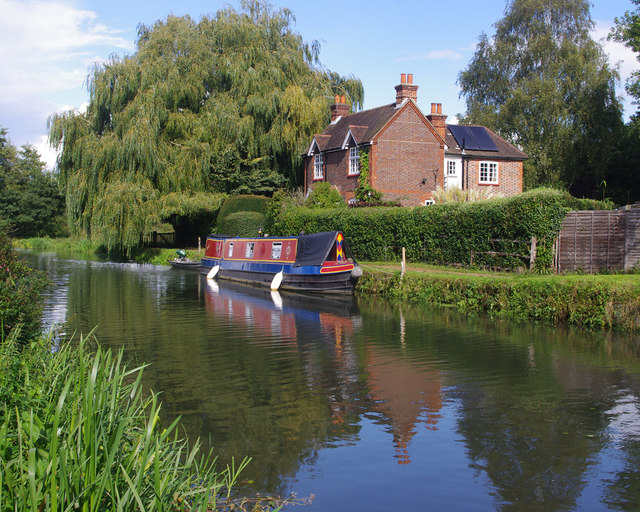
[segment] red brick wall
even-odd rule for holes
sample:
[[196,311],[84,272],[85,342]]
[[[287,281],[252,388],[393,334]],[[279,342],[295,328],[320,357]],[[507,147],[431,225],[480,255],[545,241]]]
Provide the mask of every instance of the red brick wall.
[[505,196],[511,196],[522,192],[523,186],[523,163],[520,161],[498,161],[498,185],[488,184],[479,184],[480,161],[493,161],[489,159],[480,159],[478,160],[468,160],[468,168],[466,161],[464,172],[468,174],[468,182],[465,176],[464,183],[465,187],[468,185],[469,190],[477,190],[479,189],[488,190],[493,193],[499,193]]
[[[336,186],[346,200],[354,197],[354,192],[358,185],[358,175],[348,176],[349,164],[349,149],[344,150],[324,153],[324,181],[327,181]],[[305,191],[314,184],[314,158],[306,156],[305,159]]]
[[[430,199],[432,191],[439,185],[443,186],[444,151],[438,139],[425,123],[422,117],[409,105],[376,139],[376,143],[370,154],[370,174],[372,187],[383,193],[385,200],[396,200],[407,206],[423,204],[425,199]],[[434,175],[436,168],[438,172]]]

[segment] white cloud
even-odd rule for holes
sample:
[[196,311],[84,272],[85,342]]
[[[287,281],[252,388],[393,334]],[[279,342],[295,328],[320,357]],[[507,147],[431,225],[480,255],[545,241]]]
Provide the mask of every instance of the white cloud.
[[395,62],[415,61],[420,60],[454,60],[461,59],[462,55],[458,52],[454,50],[450,49],[444,49],[442,50],[433,50],[426,53],[403,57],[399,57],[395,59]]
[[621,43],[606,39],[612,28],[612,24],[604,21],[596,21],[591,35],[594,40],[599,42],[608,56],[610,64],[618,69],[620,74],[621,82],[617,88],[618,95],[622,97],[623,103],[627,117],[636,110],[631,104],[632,99],[623,88],[626,81],[630,76],[632,72],[639,69],[640,65],[634,52]]
[[122,32],[108,27],[98,22],[96,13],[76,8],[66,1],[22,0],[0,0],[0,49],[0,69],[4,70],[0,84],[0,124],[9,129],[10,135],[18,145],[40,140],[41,134],[46,131],[46,119],[62,103],[80,103],[86,100],[86,91],[83,87],[89,70],[94,63],[104,62],[104,58],[98,55],[109,55],[115,52],[132,52],[133,44],[121,36]]

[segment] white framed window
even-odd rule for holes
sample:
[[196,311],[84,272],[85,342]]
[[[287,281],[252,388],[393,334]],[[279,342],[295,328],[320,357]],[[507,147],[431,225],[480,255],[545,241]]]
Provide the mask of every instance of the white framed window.
[[484,161],[485,162],[480,162],[479,179],[479,184],[498,184],[498,163],[494,162]]
[[249,242],[246,244],[245,253],[245,258],[253,258],[255,242]]
[[447,163],[447,175],[449,176],[453,176],[457,175],[456,165],[456,161],[454,160],[448,160]]
[[435,204],[435,201],[432,199],[428,199],[424,201],[424,205],[426,206]]
[[275,242],[273,243],[272,244],[272,256],[271,254],[272,259],[279,259],[281,258],[282,244],[281,242]]
[[232,257],[233,253],[234,243],[230,241],[228,253],[228,257]]
[[314,180],[319,180],[323,179],[323,154],[319,152],[314,155]]
[[360,173],[360,160],[359,149],[356,147],[349,147],[349,175],[356,175]]

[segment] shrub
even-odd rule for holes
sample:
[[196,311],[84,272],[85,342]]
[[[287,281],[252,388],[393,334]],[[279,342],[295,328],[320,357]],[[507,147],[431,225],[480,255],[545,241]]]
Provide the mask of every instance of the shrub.
[[252,195],[239,195],[229,197],[224,203],[219,212],[217,217],[219,226],[221,220],[231,214],[239,212],[256,212],[265,215],[270,201],[270,198],[264,196]]
[[44,273],[33,270],[19,260],[13,248],[11,240],[5,233],[0,232],[0,342],[4,340],[14,331],[19,343],[22,344],[38,335],[40,331],[40,318],[42,306],[42,298],[41,293],[49,283]]
[[[543,270],[551,266],[553,244],[558,234],[567,211],[607,205],[598,202],[575,199],[566,192],[548,189],[538,189],[507,198],[499,198],[475,202],[456,202],[411,208],[376,208],[332,209],[281,208],[279,216],[270,218],[270,233],[277,235],[291,235],[303,230],[308,233],[323,231],[341,230],[357,258],[368,260],[384,259],[392,248],[405,247],[409,259],[441,264],[470,264],[472,251],[474,251],[473,263],[477,265],[516,268],[523,265],[529,253],[528,242],[535,236],[537,240],[537,269]],[[485,253],[513,253],[519,256],[502,256]]]
[[327,182],[320,182],[313,185],[313,187],[305,204],[309,208],[345,208],[347,205],[336,187]]
[[265,215],[257,212],[245,211],[240,211],[226,216],[217,226],[217,233],[232,236],[253,237],[258,236],[259,230],[265,230]]

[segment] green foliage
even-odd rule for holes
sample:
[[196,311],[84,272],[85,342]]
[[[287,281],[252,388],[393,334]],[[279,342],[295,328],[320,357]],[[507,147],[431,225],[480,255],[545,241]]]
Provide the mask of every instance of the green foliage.
[[[389,251],[405,246],[408,259],[433,263],[470,264],[472,250],[474,254],[473,264],[513,268],[524,266],[523,258],[529,255],[528,241],[535,235],[538,249],[536,268],[543,270],[552,264],[552,247],[567,211],[574,209],[589,209],[599,204],[595,201],[575,199],[566,192],[550,189],[538,189],[508,198],[501,198],[469,203],[451,203],[412,208],[323,209],[315,210],[291,207],[280,208],[280,217],[270,217],[270,232],[276,235],[293,235],[303,230],[308,233],[336,230],[341,230],[357,258],[371,261],[385,259]],[[505,257],[480,254],[491,251],[518,254],[522,257]],[[606,203],[600,203],[601,208],[612,207]],[[515,239],[526,243],[515,243]]]
[[466,70],[460,73],[458,82],[468,107],[463,123],[485,125],[524,150],[530,156],[524,165],[526,189],[542,185],[565,187],[576,196],[603,198],[609,174],[621,172],[610,168],[619,146],[623,124],[621,107],[615,93],[616,70],[611,69],[602,47],[590,37],[592,23],[587,0],[563,0],[552,2],[541,0],[511,0],[507,5],[504,17],[495,24],[496,34],[490,39],[482,33],[474,56]]
[[179,437],[178,419],[164,429],[159,418],[160,405],[155,394],[142,391],[142,367],[130,368],[122,361],[122,350],[116,355],[97,347],[93,355],[88,354],[83,340],[78,347],[72,341],[53,348],[49,339],[40,339],[30,344],[19,353],[12,342],[0,345],[0,506],[0,510],[81,510],[86,511],[215,509],[218,501],[228,498],[238,474],[246,464],[246,460],[237,468],[215,471],[213,454],[199,455],[200,443],[191,448],[187,441]]
[[328,182],[323,181],[314,184],[305,204],[309,208],[315,209],[322,208],[345,208],[347,205],[338,190]]
[[401,281],[399,276],[367,271],[358,283],[358,292],[365,295],[374,294],[391,299],[441,306],[451,306],[465,313],[486,313],[492,316],[541,321],[551,323],[561,323],[598,328],[640,331],[640,288],[637,283],[578,279],[572,277],[529,275],[502,277],[453,276],[425,273],[407,273]]
[[225,218],[218,222],[216,231],[220,234],[234,236],[253,237],[258,236],[260,229],[264,232],[266,223],[264,215],[258,212],[242,211],[227,215]]
[[48,284],[48,280],[43,273],[33,270],[20,261],[16,255],[9,237],[4,233],[0,231],[0,345],[12,332],[18,343],[23,344],[37,336],[40,331],[40,318],[42,307],[42,293]]
[[[173,193],[178,203],[186,202],[196,194],[269,194],[286,183],[299,181],[302,147],[327,124],[332,90],[342,84],[361,102],[361,84],[354,78],[343,79],[318,69],[318,43],[307,44],[292,28],[293,14],[285,8],[274,12],[268,4],[253,0],[244,0],[240,11],[227,7],[197,22],[188,17],[172,17],[140,28],[136,51],[131,57],[117,58],[95,68],[88,80],[90,100],[86,114],[69,112],[50,119],[50,139],[59,152],[58,167],[67,195],[69,221],[75,230],[103,238],[109,248],[129,252],[148,238],[150,228],[158,221],[171,220],[177,232],[187,225],[183,217],[175,220],[176,212],[163,208],[162,197]],[[202,206],[203,215],[210,221],[215,212]],[[204,226],[206,219],[199,217],[198,222]]]
[[359,202],[368,203],[378,203],[382,201],[382,193],[376,190],[370,185],[369,170],[369,148],[362,148],[360,151],[360,173],[358,177],[358,186],[355,191],[355,197]]
[[64,216],[64,197],[59,190],[56,176],[46,172],[44,163],[33,146],[25,145],[19,150],[12,146],[7,136],[7,130],[0,126],[0,229],[9,230],[15,237],[42,236],[64,236],[66,232],[66,224]]
[[230,214],[233,213],[246,211],[247,212],[255,212],[263,214],[266,214],[270,200],[270,198],[264,196],[250,195],[238,195],[236,196],[231,196],[225,201],[218,214],[218,219],[223,219]]

